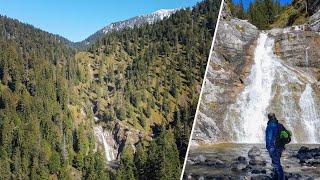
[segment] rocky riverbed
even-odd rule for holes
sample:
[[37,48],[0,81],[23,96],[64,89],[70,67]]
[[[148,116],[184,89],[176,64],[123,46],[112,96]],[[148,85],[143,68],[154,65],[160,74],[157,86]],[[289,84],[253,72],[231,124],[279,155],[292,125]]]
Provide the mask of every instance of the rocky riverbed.
[[[263,144],[220,144],[218,145],[202,146],[192,147],[188,159],[184,175],[184,179],[260,179],[272,179],[272,171],[271,160],[269,157],[268,153]],[[320,179],[320,145],[298,145],[289,145],[283,153],[282,158],[282,164],[284,168],[287,179],[293,180],[298,179]]]

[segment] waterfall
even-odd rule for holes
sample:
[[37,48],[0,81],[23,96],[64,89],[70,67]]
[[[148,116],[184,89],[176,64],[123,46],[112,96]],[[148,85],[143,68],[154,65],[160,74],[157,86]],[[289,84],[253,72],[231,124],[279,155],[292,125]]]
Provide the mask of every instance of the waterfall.
[[299,104],[301,108],[301,114],[302,126],[305,127],[307,132],[306,131],[308,138],[309,136],[309,142],[311,143],[315,143],[319,142],[319,141],[316,136],[317,132],[319,135],[319,125],[318,125],[320,120],[318,115],[316,106],[313,96],[313,90],[310,84],[307,84],[300,98]]
[[232,127],[228,127],[235,130],[235,134],[233,135],[232,140],[241,143],[257,142],[261,142],[264,137],[264,133],[266,118],[265,113],[269,105],[272,94],[272,86],[274,78],[274,67],[273,49],[273,41],[269,40],[267,34],[262,33],[260,36],[257,43],[258,43],[254,53],[254,63],[251,69],[250,74],[248,78],[249,83],[238,97],[237,99],[237,103],[231,107],[230,112],[228,112],[226,121],[227,125]]
[[267,32],[262,32],[257,41],[257,46],[254,52],[254,62],[251,68],[250,73],[245,83],[245,87],[241,93],[237,96],[236,103],[231,105],[228,110],[223,123],[224,133],[225,131],[228,137],[219,137],[223,141],[239,143],[263,143],[265,136],[265,130],[268,120],[266,116],[268,112],[275,112],[280,122],[293,132],[293,142],[300,143],[318,143],[320,138],[320,133],[316,129],[316,122],[320,122],[317,112],[317,105],[315,101],[311,84],[315,82],[313,77],[298,69],[285,64],[274,53],[274,39],[268,36]]
[[305,63],[307,67],[309,64],[309,60],[308,51],[310,48],[311,47],[306,47],[305,52]]
[[[99,143],[101,143],[103,145],[104,153],[106,161],[107,162],[109,162],[115,160],[116,158],[114,151],[114,150],[110,144],[113,144],[113,140],[110,133],[109,132],[105,133],[103,130],[102,126],[97,126],[93,128],[94,133]],[[105,137],[109,137],[109,139],[108,139]],[[109,140],[109,143],[108,141]]]

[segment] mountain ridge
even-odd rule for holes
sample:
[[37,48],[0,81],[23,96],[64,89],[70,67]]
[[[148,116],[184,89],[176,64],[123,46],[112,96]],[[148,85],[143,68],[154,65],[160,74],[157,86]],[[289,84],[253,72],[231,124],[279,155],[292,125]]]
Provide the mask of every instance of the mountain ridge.
[[75,42],[61,35],[57,34],[47,31],[44,30],[31,24],[26,23],[14,18],[7,17],[6,15],[0,15],[2,17],[10,19],[32,27],[38,30],[48,33],[53,36],[55,36],[58,41],[63,43],[69,46],[70,47],[77,49],[81,49],[86,47],[90,44],[91,45],[92,44],[97,40],[107,34],[115,31],[119,31],[128,28],[134,28],[135,26],[139,27],[139,26],[147,24],[151,24],[155,22],[163,19],[168,17],[176,12],[180,8],[175,8],[177,9],[159,9],[153,12],[145,14],[135,16],[127,19],[114,22],[111,23],[98,30],[92,34],[81,41],[77,41]]
[[124,20],[113,22],[107,25],[94,33],[82,41],[76,42],[74,44],[75,47],[83,48],[97,40],[103,36],[111,32],[122,30],[126,28],[132,28],[136,26],[140,26],[146,24],[150,24],[168,17],[180,9],[160,9],[151,13],[135,16]]

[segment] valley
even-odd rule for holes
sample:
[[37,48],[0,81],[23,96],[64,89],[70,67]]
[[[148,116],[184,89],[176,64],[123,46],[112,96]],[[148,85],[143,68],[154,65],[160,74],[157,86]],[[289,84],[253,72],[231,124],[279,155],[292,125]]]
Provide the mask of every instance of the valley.
[[0,117],[1,121],[0,128],[1,135],[0,152],[0,172],[3,178],[10,179],[145,179],[150,176],[160,179],[176,179],[180,176],[203,77],[220,5],[220,1],[206,0],[190,8],[171,11],[158,11],[158,15],[139,16],[139,22],[149,22],[138,24],[124,21],[120,28],[99,36],[85,47],[78,47],[62,38],[7,17],[0,16],[0,80]]

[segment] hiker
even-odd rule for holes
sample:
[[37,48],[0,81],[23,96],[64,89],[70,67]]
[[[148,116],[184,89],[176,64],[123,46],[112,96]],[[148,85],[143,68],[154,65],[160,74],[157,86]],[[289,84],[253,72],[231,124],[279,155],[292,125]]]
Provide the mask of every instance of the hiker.
[[291,132],[285,129],[283,125],[279,123],[274,113],[270,113],[267,115],[269,120],[267,124],[266,133],[266,147],[272,160],[272,163],[274,175],[273,179],[280,180],[284,180],[285,178],[283,169],[281,165],[281,155],[283,151],[285,148],[285,144],[288,144],[291,140]]

